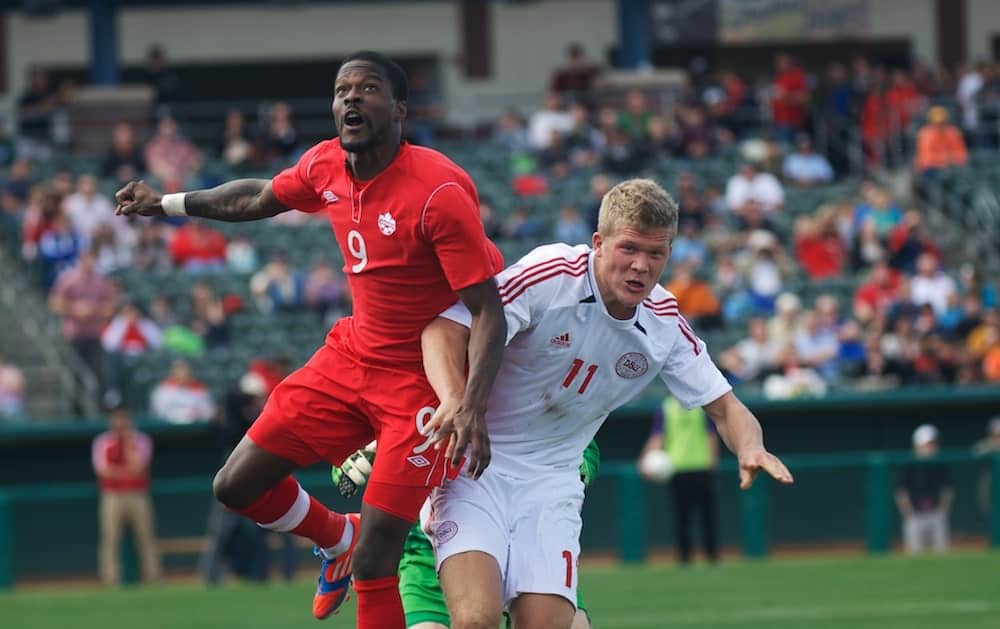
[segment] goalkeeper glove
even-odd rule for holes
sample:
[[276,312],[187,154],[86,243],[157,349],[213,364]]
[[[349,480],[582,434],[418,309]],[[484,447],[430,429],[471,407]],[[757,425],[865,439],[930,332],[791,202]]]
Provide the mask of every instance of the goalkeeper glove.
[[331,473],[331,480],[343,497],[350,497],[356,494],[359,488],[365,484],[372,472],[375,453],[375,442],[372,443],[348,457],[340,467],[333,467]]

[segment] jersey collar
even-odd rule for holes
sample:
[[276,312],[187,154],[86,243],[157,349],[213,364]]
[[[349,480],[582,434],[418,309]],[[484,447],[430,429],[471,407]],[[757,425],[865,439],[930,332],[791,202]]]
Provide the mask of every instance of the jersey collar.
[[619,319],[612,316],[607,310],[604,302],[597,285],[594,267],[595,251],[591,249],[588,256],[588,270],[587,277],[591,291],[595,298],[596,303],[603,316],[607,318],[613,325],[623,328],[630,328],[635,326],[638,320],[639,312],[641,308],[641,304],[635,308],[635,311],[632,317],[628,319]]

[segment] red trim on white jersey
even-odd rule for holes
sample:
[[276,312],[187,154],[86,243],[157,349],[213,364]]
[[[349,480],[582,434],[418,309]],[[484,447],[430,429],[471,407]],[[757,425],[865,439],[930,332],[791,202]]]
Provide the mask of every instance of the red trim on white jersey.
[[643,301],[643,305],[653,313],[658,316],[679,316],[679,310],[677,302],[674,297],[668,297],[662,300],[654,301],[649,298]]
[[581,266],[586,269],[589,252],[581,253],[576,259],[557,258],[544,261],[527,267],[517,274],[513,276],[503,283],[499,288],[501,296],[516,289],[518,285],[534,276],[549,270],[564,266],[574,270]]
[[678,325],[681,332],[691,344],[695,355],[699,355],[701,350],[698,345],[697,338],[695,334],[686,320],[683,316],[678,315]]
[[578,277],[587,273],[589,267],[585,264],[579,268],[563,267],[565,266],[555,267],[548,273],[539,276],[537,274],[508,295],[501,294],[502,301],[503,305],[507,305],[516,299],[531,287],[552,278],[562,275],[568,275],[574,277]]

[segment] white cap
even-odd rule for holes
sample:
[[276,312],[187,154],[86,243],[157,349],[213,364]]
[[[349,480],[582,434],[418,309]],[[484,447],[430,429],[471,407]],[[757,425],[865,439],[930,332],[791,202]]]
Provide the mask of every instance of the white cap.
[[266,383],[260,375],[252,372],[248,372],[240,378],[239,387],[241,392],[246,395],[255,396],[263,396],[266,392]]
[[912,440],[915,447],[921,446],[936,440],[938,439],[938,429],[934,426],[929,424],[925,424],[918,427],[913,434]]

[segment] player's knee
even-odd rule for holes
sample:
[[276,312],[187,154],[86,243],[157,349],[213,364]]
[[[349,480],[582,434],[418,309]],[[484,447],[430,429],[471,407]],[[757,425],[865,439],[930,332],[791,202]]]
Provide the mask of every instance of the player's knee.
[[231,509],[237,509],[247,507],[250,501],[246,499],[237,480],[226,465],[216,473],[213,482],[213,494],[220,503]]
[[452,629],[494,629],[500,625],[502,614],[500,610],[490,610],[479,606],[463,605],[459,604],[449,610]]
[[388,552],[388,549],[396,547],[383,536],[369,531],[358,540],[351,562],[354,575],[356,579],[376,579],[397,574],[399,562],[399,553]]

